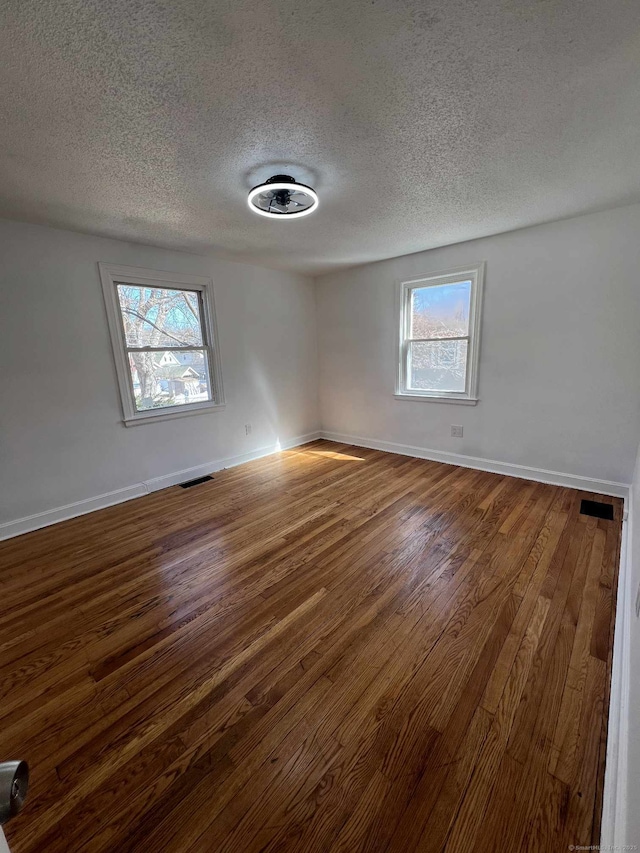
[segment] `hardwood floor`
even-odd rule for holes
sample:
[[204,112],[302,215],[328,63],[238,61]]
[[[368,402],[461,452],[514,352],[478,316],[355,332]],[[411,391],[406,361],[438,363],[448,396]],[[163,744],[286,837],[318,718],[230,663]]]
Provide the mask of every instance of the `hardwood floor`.
[[0,544],[2,759],[27,758],[33,777],[27,807],[6,829],[13,853],[96,851],[220,851],[377,851],[558,851],[599,841],[615,593],[623,502],[612,498],[614,522],[579,515],[581,492],[415,459],[321,441],[216,474],[213,481],[187,489],[176,487]]

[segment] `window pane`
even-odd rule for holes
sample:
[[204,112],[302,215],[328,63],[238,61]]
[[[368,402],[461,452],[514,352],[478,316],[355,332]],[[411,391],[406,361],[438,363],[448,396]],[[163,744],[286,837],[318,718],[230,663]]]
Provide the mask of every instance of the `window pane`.
[[408,381],[410,390],[464,392],[466,384],[466,368],[468,344],[467,340],[450,341],[444,340],[433,342],[414,342],[409,345]]
[[126,344],[130,347],[160,347],[195,346],[202,345],[203,341],[198,293],[194,291],[158,288],[126,284],[118,284],[117,289],[126,338]]
[[416,288],[411,291],[411,338],[445,338],[469,335],[469,318],[471,291],[471,281],[463,281],[452,284]]
[[168,351],[164,352],[128,352],[129,362],[137,411],[184,405],[196,402],[213,400],[204,349],[185,352]]

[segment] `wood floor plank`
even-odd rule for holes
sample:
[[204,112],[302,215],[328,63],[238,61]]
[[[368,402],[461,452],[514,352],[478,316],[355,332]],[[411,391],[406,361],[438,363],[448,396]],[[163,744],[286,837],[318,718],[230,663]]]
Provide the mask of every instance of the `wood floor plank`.
[[499,768],[506,751],[507,744],[520,699],[525,687],[549,609],[549,600],[539,595],[531,619],[514,660],[513,666],[488,733],[484,741],[459,810],[444,848],[449,853],[466,850],[472,847],[482,827],[480,817],[484,812],[498,775]]
[[213,480],[189,490],[176,487],[0,543],[0,739],[3,758],[24,757],[31,763],[32,784],[26,808],[6,829],[14,853],[236,851],[263,853],[330,851],[381,853],[525,850],[538,853],[598,843],[622,512],[620,499],[601,498],[615,508],[613,522],[579,515],[580,500],[598,495],[321,440],[215,474]]

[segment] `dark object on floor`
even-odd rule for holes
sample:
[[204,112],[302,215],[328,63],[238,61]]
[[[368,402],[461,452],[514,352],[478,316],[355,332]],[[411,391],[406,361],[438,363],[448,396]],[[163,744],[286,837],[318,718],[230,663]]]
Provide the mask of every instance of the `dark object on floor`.
[[610,520],[614,520],[613,509],[613,505],[597,501],[581,500],[580,514],[596,517],[601,519]]
[[213,477],[207,475],[202,477],[191,480],[184,483],[178,484],[183,488],[188,488],[213,480]]

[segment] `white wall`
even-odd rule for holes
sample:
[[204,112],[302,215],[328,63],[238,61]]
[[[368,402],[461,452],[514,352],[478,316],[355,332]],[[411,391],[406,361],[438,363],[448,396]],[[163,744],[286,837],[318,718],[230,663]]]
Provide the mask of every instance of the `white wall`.
[[[166,474],[251,453],[318,429],[316,311],[313,283],[302,276],[19,223],[0,221],[0,363],[3,367],[0,412],[0,524],[129,487]],[[640,425],[637,367],[640,362],[640,300],[635,279],[640,268],[640,206],[632,206],[355,268],[317,280],[321,420],[326,431],[626,483],[633,465]],[[99,260],[212,276],[215,286],[227,407],[221,411],[126,429],[123,424],[97,268]],[[395,280],[480,260],[488,261],[478,407],[395,401]],[[464,424],[465,438],[450,438],[450,424]],[[244,436],[247,421],[253,424],[252,436]]]
[[[640,398],[637,393],[640,356],[640,206],[636,205],[362,266],[318,279],[318,307],[321,415],[324,431],[465,455],[628,484],[640,431]],[[479,405],[472,407],[430,402],[397,401],[393,398],[396,363],[396,313],[394,281],[483,260],[487,261],[480,369]],[[464,425],[464,439],[450,438],[451,424]]]
[[[302,276],[19,223],[0,220],[0,523],[8,522],[191,467],[252,452],[312,432],[318,429],[316,309],[313,281]],[[226,402],[226,410],[128,428],[124,427],[98,271],[98,261],[211,276],[214,285]],[[252,434],[246,437],[244,423],[252,423]]]

